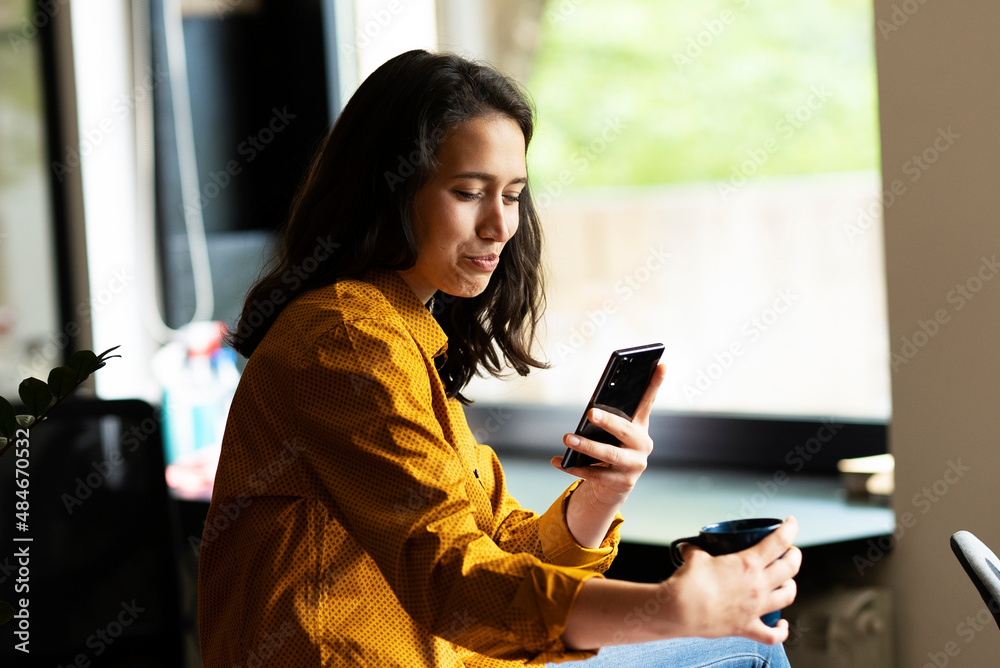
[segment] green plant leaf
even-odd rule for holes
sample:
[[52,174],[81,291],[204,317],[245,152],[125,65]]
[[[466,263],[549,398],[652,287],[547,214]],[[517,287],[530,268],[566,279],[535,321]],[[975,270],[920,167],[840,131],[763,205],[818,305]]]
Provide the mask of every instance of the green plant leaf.
[[45,382],[33,377],[29,377],[21,382],[18,389],[19,397],[31,415],[37,417],[54,404],[56,399]]
[[6,446],[9,440],[7,437],[1,436],[0,437],[0,451],[2,451]]
[[67,366],[73,370],[76,374],[76,381],[83,382],[93,372],[94,366],[97,362],[97,357],[91,350],[81,350],[72,354],[68,361]]
[[117,345],[104,351],[96,356],[100,360],[105,360],[113,358],[121,358],[121,355],[113,355],[109,356],[108,353],[112,352],[120,347],[120,345]]
[[9,438],[14,438],[17,426],[15,411],[12,405],[4,398],[0,396],[0,433]]
[[14,617],[15,611],[13,607],[6,602],[0,601],[0,625],[4,624],[10,621]]
[[20,428],[28,429],[34,425],[36,421],[35,417],[30,415],[26,415],[22,414],[16,416],[17,423]]
[[48,385],[51,392],[57,398],[61,398],[67,396],[78,384],[75,371],[71,368],[67,366],[60,366],[52,369],[48,376]]

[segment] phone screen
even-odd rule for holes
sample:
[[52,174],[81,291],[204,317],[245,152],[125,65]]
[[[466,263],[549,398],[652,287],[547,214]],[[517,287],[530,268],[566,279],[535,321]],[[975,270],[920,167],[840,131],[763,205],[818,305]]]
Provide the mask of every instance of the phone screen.
[[[629,420],[633,418],[665,347],[658,343],[640,347],[618,350],[613,352],[575,433],[584,438],[618,446],[618,440],[610,434],[592,423],[586,417],[591,408],[596,407]],[[599,461],[591,457],[568,449],[562,460],[563,468],[592,465]]]

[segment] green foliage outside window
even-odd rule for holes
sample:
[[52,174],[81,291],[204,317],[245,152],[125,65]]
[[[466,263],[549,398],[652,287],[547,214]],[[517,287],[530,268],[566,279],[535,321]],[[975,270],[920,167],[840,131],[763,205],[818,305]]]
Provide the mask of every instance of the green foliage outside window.
[[[615,0],[550,0],[542,17],[540,44],[528,85],[538,109],[538,131],[529,156],[535,184],[554,183],[566,169],[572,174],[572,186],[626,186],[729,179],[748,158],[757,157],[753,177],[876,169],[878,162],[878,125],[871,0]],[[616,118],[621,126],[620,135],[605,131]],[[605,145],[598,139],[612,137]]]

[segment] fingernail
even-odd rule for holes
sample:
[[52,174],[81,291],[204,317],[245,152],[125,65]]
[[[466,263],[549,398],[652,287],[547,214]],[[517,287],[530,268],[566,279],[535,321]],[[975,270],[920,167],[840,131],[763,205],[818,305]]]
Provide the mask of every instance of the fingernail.
[[567,436],[565,441],[567,445],[574,446],[579,445],[580,439],[575,435],[571,434]]
[[591,422],[598,423],[603,421],[605,417],[605,412],[600,409],[594,408],[593,407],[592,412]]

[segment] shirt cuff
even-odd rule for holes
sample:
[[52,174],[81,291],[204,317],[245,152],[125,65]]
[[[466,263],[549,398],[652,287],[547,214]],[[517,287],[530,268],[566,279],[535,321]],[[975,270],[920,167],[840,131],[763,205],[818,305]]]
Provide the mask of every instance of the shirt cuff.
[[[569,616],[584,582],[592,578],[604,577],[593,571],[539,564],[529,574],[522,583],[508,611],[508,628],[512,629],[516,638],[530,637],[531,631],[541,630],[544,636],[539,645],[535,645],[538,652],[528,661],[529,665],[587,659],[595,655],[597,650],[573,650],[566,647],[562,638]],[[540,628],[534,625],[541,621]]]
[[583,569],[602,573],[608,569],[617,553],[620,536],[620,525],[624,521],[619,512],[616,516],[599,548],[587,548],[580,545],[570,532],[566,520],[566,506],[571,494],[583,481],[578,479],[538,518],[538,533],[544,561],[554,565]]

